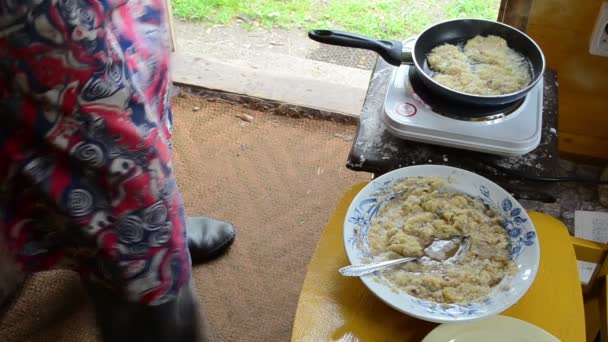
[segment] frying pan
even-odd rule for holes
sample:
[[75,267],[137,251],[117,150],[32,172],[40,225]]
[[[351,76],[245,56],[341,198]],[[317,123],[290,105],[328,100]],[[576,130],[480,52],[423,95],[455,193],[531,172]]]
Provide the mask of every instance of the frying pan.
[[[418,36],[411,50],[403,47],[401,41],[375,39],[351,33],[329,30],[314,30],[309,32],[309,37],[316,41],[327,44],[371,50],[376,52],[389,63],[396,66],[407,64],[415,66],[418,74],[429,90],[449,100],[469,105],[488,106],[510,103],[522,98],[541,80],[545,67],[545,58],[539,46],[526,34],[508,25],[499,22],[476,19],[458,19],[440,23],[429,27]],[[478,35],[495,35],[505,39],[509,47],[526,57],[529,62],[532,81],[528,86],[516,92],[500,95],[475,95],[454,90],[444,86],[432,79],[432,73],[426,61],[427,55],[433,48],[446,43],[453,44],[461,44]]]

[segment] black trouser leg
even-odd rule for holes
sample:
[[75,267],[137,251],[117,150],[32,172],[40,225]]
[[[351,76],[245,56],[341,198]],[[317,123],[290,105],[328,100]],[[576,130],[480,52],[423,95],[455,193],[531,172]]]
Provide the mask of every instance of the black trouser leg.
[[4,313],[12,304],[18,295],[23,285],[25,278],[25,274],[20,271],[16,265],[12,257],[6,253],[6,247],[2,240],[2,236],[0,236],[0,317],[1,319]]
[[171,341],[190,342],[208,341],[206,334],[206,325],[203,320],[191,280],[189,285],[183,287],[174,300],[157,306],[151,306],[128,302],[124,300],[113,291],[87,282],[86,285],[94,305],[98,324],[104,342],[134,341],[159,342]]

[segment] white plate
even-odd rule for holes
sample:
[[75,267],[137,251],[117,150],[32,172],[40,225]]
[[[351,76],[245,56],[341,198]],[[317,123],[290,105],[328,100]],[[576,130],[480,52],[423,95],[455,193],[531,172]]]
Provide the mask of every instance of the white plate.
[[364,284],[377,296],[386,303],[397,310],[423,320],[441,323],[470,321],[498,314],[515,304],[527,291],[537,274],[540,252],[535,230],[529,217],[521,205],[506,191],[494,183],[483,177],[465,170],[440,165],[422,165],[398,169],[376,178],[362,189],[354,199],[349,208],[344,223],[344,244],[350,264],[361,264],[372,257],[366,240],[370,222],[383,204],[379,198],[388,198],[391,192],[391,184],[395,181],[406,177],[437,176],[449,180],[448,189],[468,194],[500,209],[505,217],[503,225],[508,232],[511,242],[511,253],[518,270],[514,275],[506,277],[498,284],[484,301],[480,303],[456,304],[442,304],[414,297],[402,291],[397,293],[384,283],[374,280],[375,274],[361,277]]
[[494,316],[486,319],[468,323],[449,323],[440,325],[425,337],[422,342],[485,342],[489,341],[496,342],[559,342],[559,339],[542,329],[527,322],[518,319],[505,316]]

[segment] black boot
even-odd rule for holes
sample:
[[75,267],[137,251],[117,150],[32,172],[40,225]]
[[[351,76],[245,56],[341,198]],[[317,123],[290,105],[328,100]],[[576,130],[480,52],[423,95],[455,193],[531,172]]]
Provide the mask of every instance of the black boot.
[[186,229],[189,249],[193,263],[199,263],[211,260],[225,252],[235,239],[235,230],[232,224],[207,217],[186,217]]
[[171,341],[190,342],[204,342],[208,341],[205,321],[199,311],[199,306],[194,294],[192,283],[183,287],[174,300],[157,306],[150,306],[126,301],[114,291],[86,281],[85,286],[91,297],[95,310],[97,322],[104,342],[121,342],[125,341],[134,342],[167,342]]

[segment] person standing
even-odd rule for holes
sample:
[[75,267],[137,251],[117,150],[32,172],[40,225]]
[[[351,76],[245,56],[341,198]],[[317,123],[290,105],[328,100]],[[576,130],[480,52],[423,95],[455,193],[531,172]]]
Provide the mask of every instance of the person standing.
[[[26,273],[58,268],[68,268],[77,271],[91,296],[102,336],[105,341],[200,341],[208,338],[193,288],[191,262],[203,262],[222,253],[234,239],[235,233],[231,224],[205,217],[186,217],[171,161],[171,120],[169,64],[170,54],[165,8],[163,0],[0,0],[0,199],[0,273],[18,270]],[[0,300],[9,298],[20,278],[1,275]],[[16,266],[6,261],[10,255]]]

